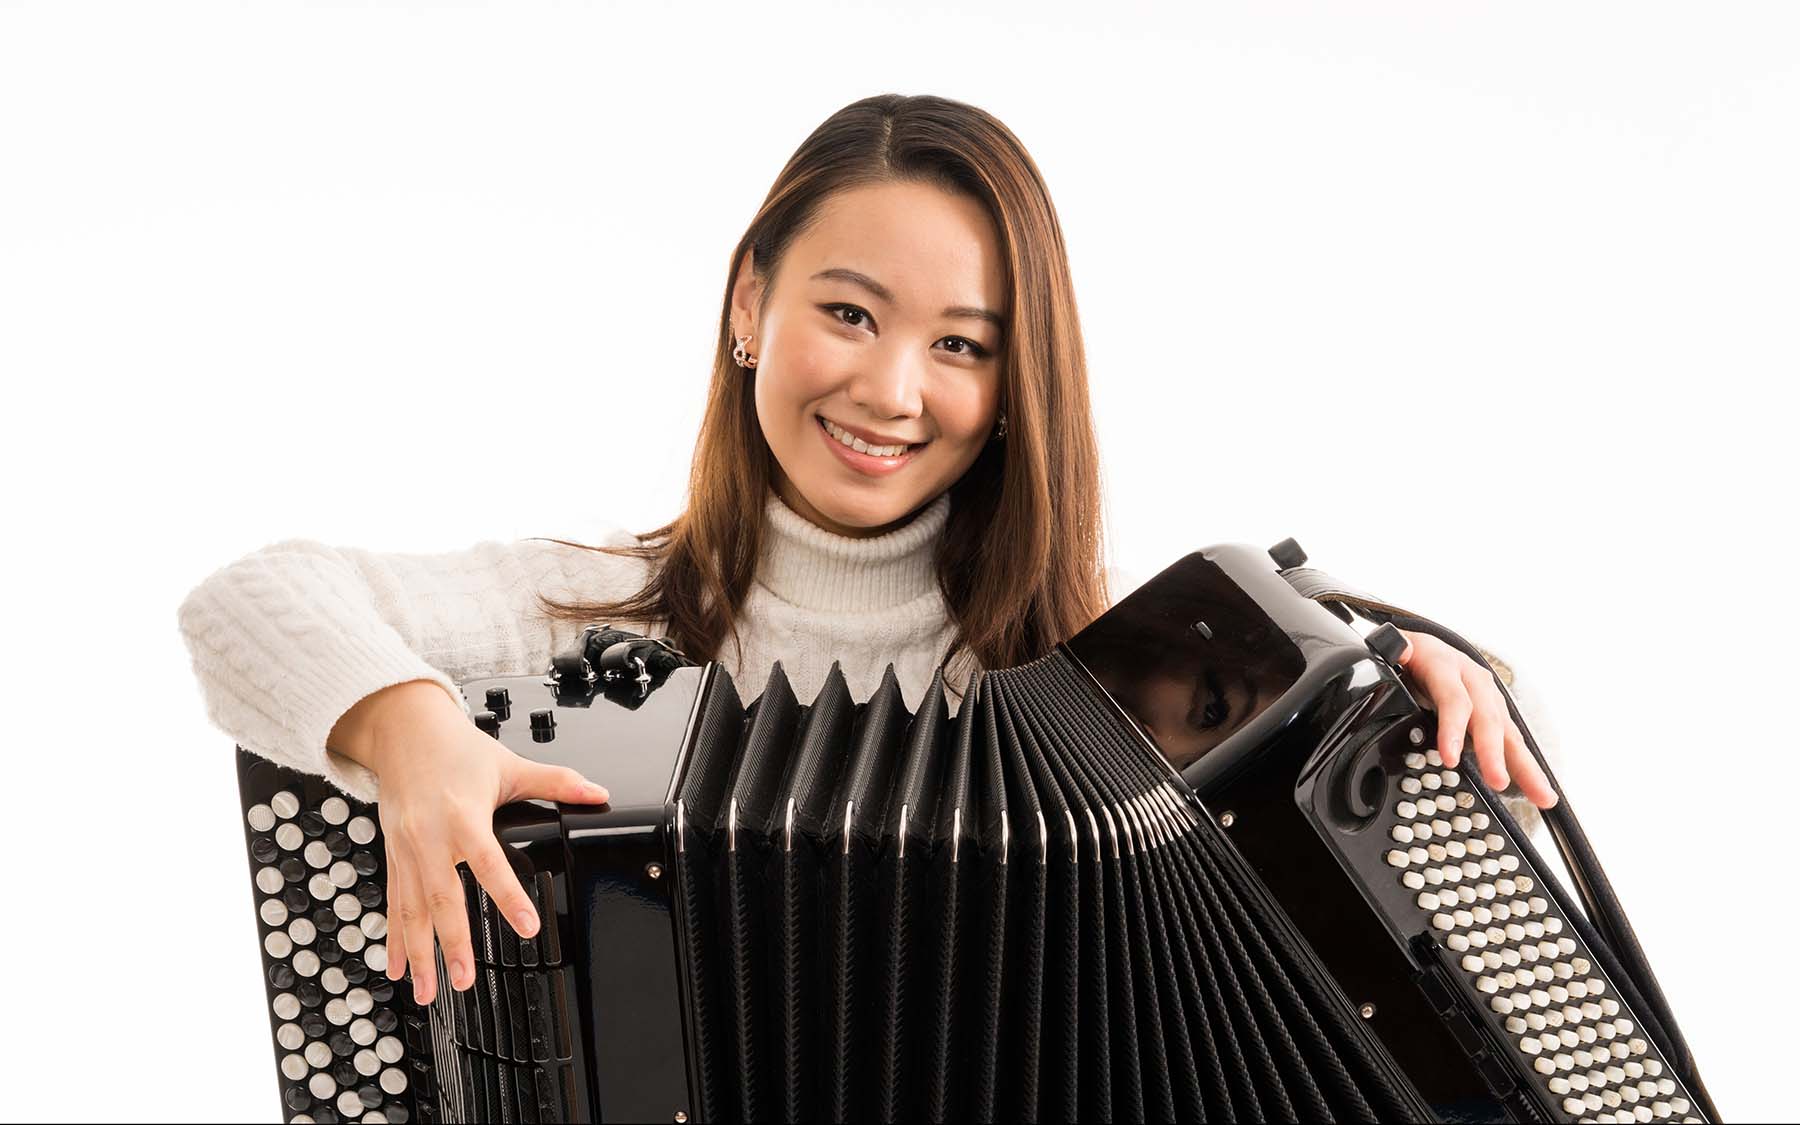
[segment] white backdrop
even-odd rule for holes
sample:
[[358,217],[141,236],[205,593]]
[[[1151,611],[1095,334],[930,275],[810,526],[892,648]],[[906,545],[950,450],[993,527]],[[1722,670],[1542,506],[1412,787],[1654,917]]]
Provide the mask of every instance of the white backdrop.
[[1207,543],[1298,538],[1319,567],[1429,614],[1508,655],[1545,699],[1570,759],[1563,778],[1632,914],[1723,1113],[1736,1120],[1782,1117],[1794,1018],[1792,837],[1782,806],[1793,784],[1792,432],[1800,283],[1800,12],[1787,4],[929,5],[839,5],[458,4],[0,4],[0,400],[5,419],[8,747],[0,1116],[275,1120],[277,1105],[227,737],[208,726],[175,624],[178,600],[215,567],[280,537],[419,551],[527,535],[581,535],[597,520],[647,530],[679,509],[731,247],[791,150],[836,108],[873,92],[938,93],[988,108],[1024,139],[1048,179],[1068,238],[1090,354],[1116,563],[1141,577]]

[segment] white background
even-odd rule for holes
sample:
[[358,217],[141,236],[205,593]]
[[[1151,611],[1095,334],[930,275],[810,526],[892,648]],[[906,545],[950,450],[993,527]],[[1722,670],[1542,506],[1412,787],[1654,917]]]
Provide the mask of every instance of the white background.
[[1044,171],[1067,235],[1087,339],[1117,563],[1142,578],[1202,545],[1298,538],[1319,567],[1448,623],[1513,659],[1547,704],[1569,761],[1562,777],[1628,907],[1726,1117],[1784,1117],[1796,1013],[1793,960],[1793,402],[1800,300],[1800,15],[1790,4],[888,5],[301,4],[0,4],[0,410],[4,417],[7,747],[0,1106],[4,1116],[275,1119],[277,1103],[227,735],[208,726],[176,627],[177,602],[216,566],[294,535],[389,550],[443,550],[494,537],[581,534],[598,519],[646,531],[679,509],[731,249],[781,165],[813,126],[873,92],[934,93],[975,103],[1009,123]]

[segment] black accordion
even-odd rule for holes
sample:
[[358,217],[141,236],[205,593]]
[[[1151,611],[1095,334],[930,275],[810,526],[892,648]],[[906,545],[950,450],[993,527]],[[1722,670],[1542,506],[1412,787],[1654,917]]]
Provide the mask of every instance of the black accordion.
[[425,1008],[385,978],[384,856],[375,809],[239,748],[237,760],[283,1113],[288,1121],[1151,1120],[1716,1121],[1668,1006],[1566,799],[1544,815],[1573,886],[1567,888],[1475,771],[1444,768],[1433,721],[1397,672],[1401,627],[1435,634],[1482,661],[1455,633],[1310,571],[1291,539],[1266,552],[1230,545],[1188,555],[1041,660],[977,674],[952,719],[941,671],[913,712],[891,669],[869,700],[854,701],[836,668],[811,702],[798,700],[778,664],[748,707],[718,663],[695,664],[665,642],[597,625],[544,673],[463,683],[473,722],[523,756],[570,766],[608,785],[605,807],[526,801],[496,811],[495,828],[544,923],[536,938],[520,939],[463,869],[478,971],[472,989],[451,990],[439,956],[437,997]]

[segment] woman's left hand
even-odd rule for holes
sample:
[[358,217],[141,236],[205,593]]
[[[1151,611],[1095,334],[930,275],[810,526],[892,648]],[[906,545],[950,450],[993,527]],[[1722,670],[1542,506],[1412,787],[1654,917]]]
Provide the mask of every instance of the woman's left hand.
[[1551,808],[1557,801],[1556,794],[1510,716],[1505,700],[1488,669],[1432,635],[1400,630],[1409,643],[1399,662],[1409,676],[1425,691],[1438,715],[1438,750],[1447,768],[1458,768],[1466,733],[1472,735],[1476,759],[1489,786],[1497,792],[1507,787],[1512,776],[1518,779],[1521,792],[1539,808]]

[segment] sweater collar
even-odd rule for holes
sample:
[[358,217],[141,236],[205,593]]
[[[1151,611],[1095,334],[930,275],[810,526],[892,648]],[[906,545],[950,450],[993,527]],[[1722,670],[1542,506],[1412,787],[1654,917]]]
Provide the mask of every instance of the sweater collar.
[[832,612],[879,611],[911,602],[938,590],[935,562],[936,546],[949,516],[950,498],[947,490],[923,508],[905,526],[870,539],[846,537],[821,529],[788,507],[771,488],[765,502],[765,530],[756,579],[782,600],[805,609]]

